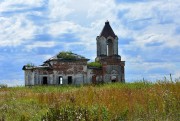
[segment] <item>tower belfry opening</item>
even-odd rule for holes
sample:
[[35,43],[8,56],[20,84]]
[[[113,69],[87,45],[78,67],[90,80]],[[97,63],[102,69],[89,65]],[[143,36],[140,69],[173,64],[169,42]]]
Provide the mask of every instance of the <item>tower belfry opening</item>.
[[112,56],[113,54],[113,43],[111,39],[108,39],[107,42],[107,56]]

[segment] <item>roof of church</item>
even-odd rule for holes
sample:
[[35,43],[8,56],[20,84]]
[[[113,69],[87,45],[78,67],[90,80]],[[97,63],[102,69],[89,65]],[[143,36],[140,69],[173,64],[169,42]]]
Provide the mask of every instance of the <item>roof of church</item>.
[[88,60],[86,61],[90,60],[88,59],[83,56],[70,52],[66,52],[62,51],[64,52],[60,52],[56,55],[45,61],[46,62],[53,60],[72,60],[70,61],[77,60]]
[[100,36],[102,36],[106,38],[110,36],[114,38],[117,37],[111,27],[108,20],[107,22],[106,20],[105,25],[101,33],[100,32]]
[[89,59],[88,59],[83,56],[70,52],[66,52],[62,51],[63,52],[60,52],[54,56],[45,61],[42,65],[38,66],[31,65],[27,64],[29,65],[24,65],[22,69],[25,70],[30,70],[40,68],[46,68],[51,69],[52,66],[51,65],[49,62],[52,61],[62,61],[60,60],[67,62],[71,61],[70,62],[74,61],[83,60],[89,61]]

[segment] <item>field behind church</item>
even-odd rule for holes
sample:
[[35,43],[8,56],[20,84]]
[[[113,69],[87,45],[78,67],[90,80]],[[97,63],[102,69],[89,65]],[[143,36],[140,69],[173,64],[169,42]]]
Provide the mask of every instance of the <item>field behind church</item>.
[[158,83],[140,82],[129,83],[123,84],[119,83],[99,85],[73,86],[43,86],[25,87],[3,88],[0,89],[0,121],[5,121],[3,120],[12,121],[26,121],[30,120],[34,121],[38,120],[51,121],[57,120],[72,121],[84,120],[91,121],[91,120],[100,121],[104,120],[107,121],[111,120],[134,121],[140,121],[144,120],[155,121],[176,121],[180,120],[180,80],[173,81],[169,81],[165,81],[157,82]]

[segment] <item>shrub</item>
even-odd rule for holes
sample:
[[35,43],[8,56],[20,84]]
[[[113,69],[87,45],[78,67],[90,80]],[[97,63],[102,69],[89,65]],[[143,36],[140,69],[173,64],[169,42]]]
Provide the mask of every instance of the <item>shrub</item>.
[[0,88],[7,88],[7,85],[3,84],[0,84]]
[[28,63],[27,62],[26,67],[34,67],[34,64],[32,63]]
[[66,52],[62,51],[64,52],[60,52],[57,56],[57,58],[67,59],[72,60],[76,59],[76,56],[70,51]]
[[88,63],[89,68],[90,67],[94,67],[101,68],[102,66],[102,64],[100,62],[96,61],[97,62],[92,62]]

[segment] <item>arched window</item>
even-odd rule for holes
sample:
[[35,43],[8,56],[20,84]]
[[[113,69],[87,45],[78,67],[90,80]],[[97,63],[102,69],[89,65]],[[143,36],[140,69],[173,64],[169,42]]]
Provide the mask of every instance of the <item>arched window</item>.
[[63,77],[61,76],[59,76],[59,80],[58,84],[62,85],[63,83]]
[[113,54],[113,43],[111,39],[108,39],[107,42],[107,56],[112,56]]

